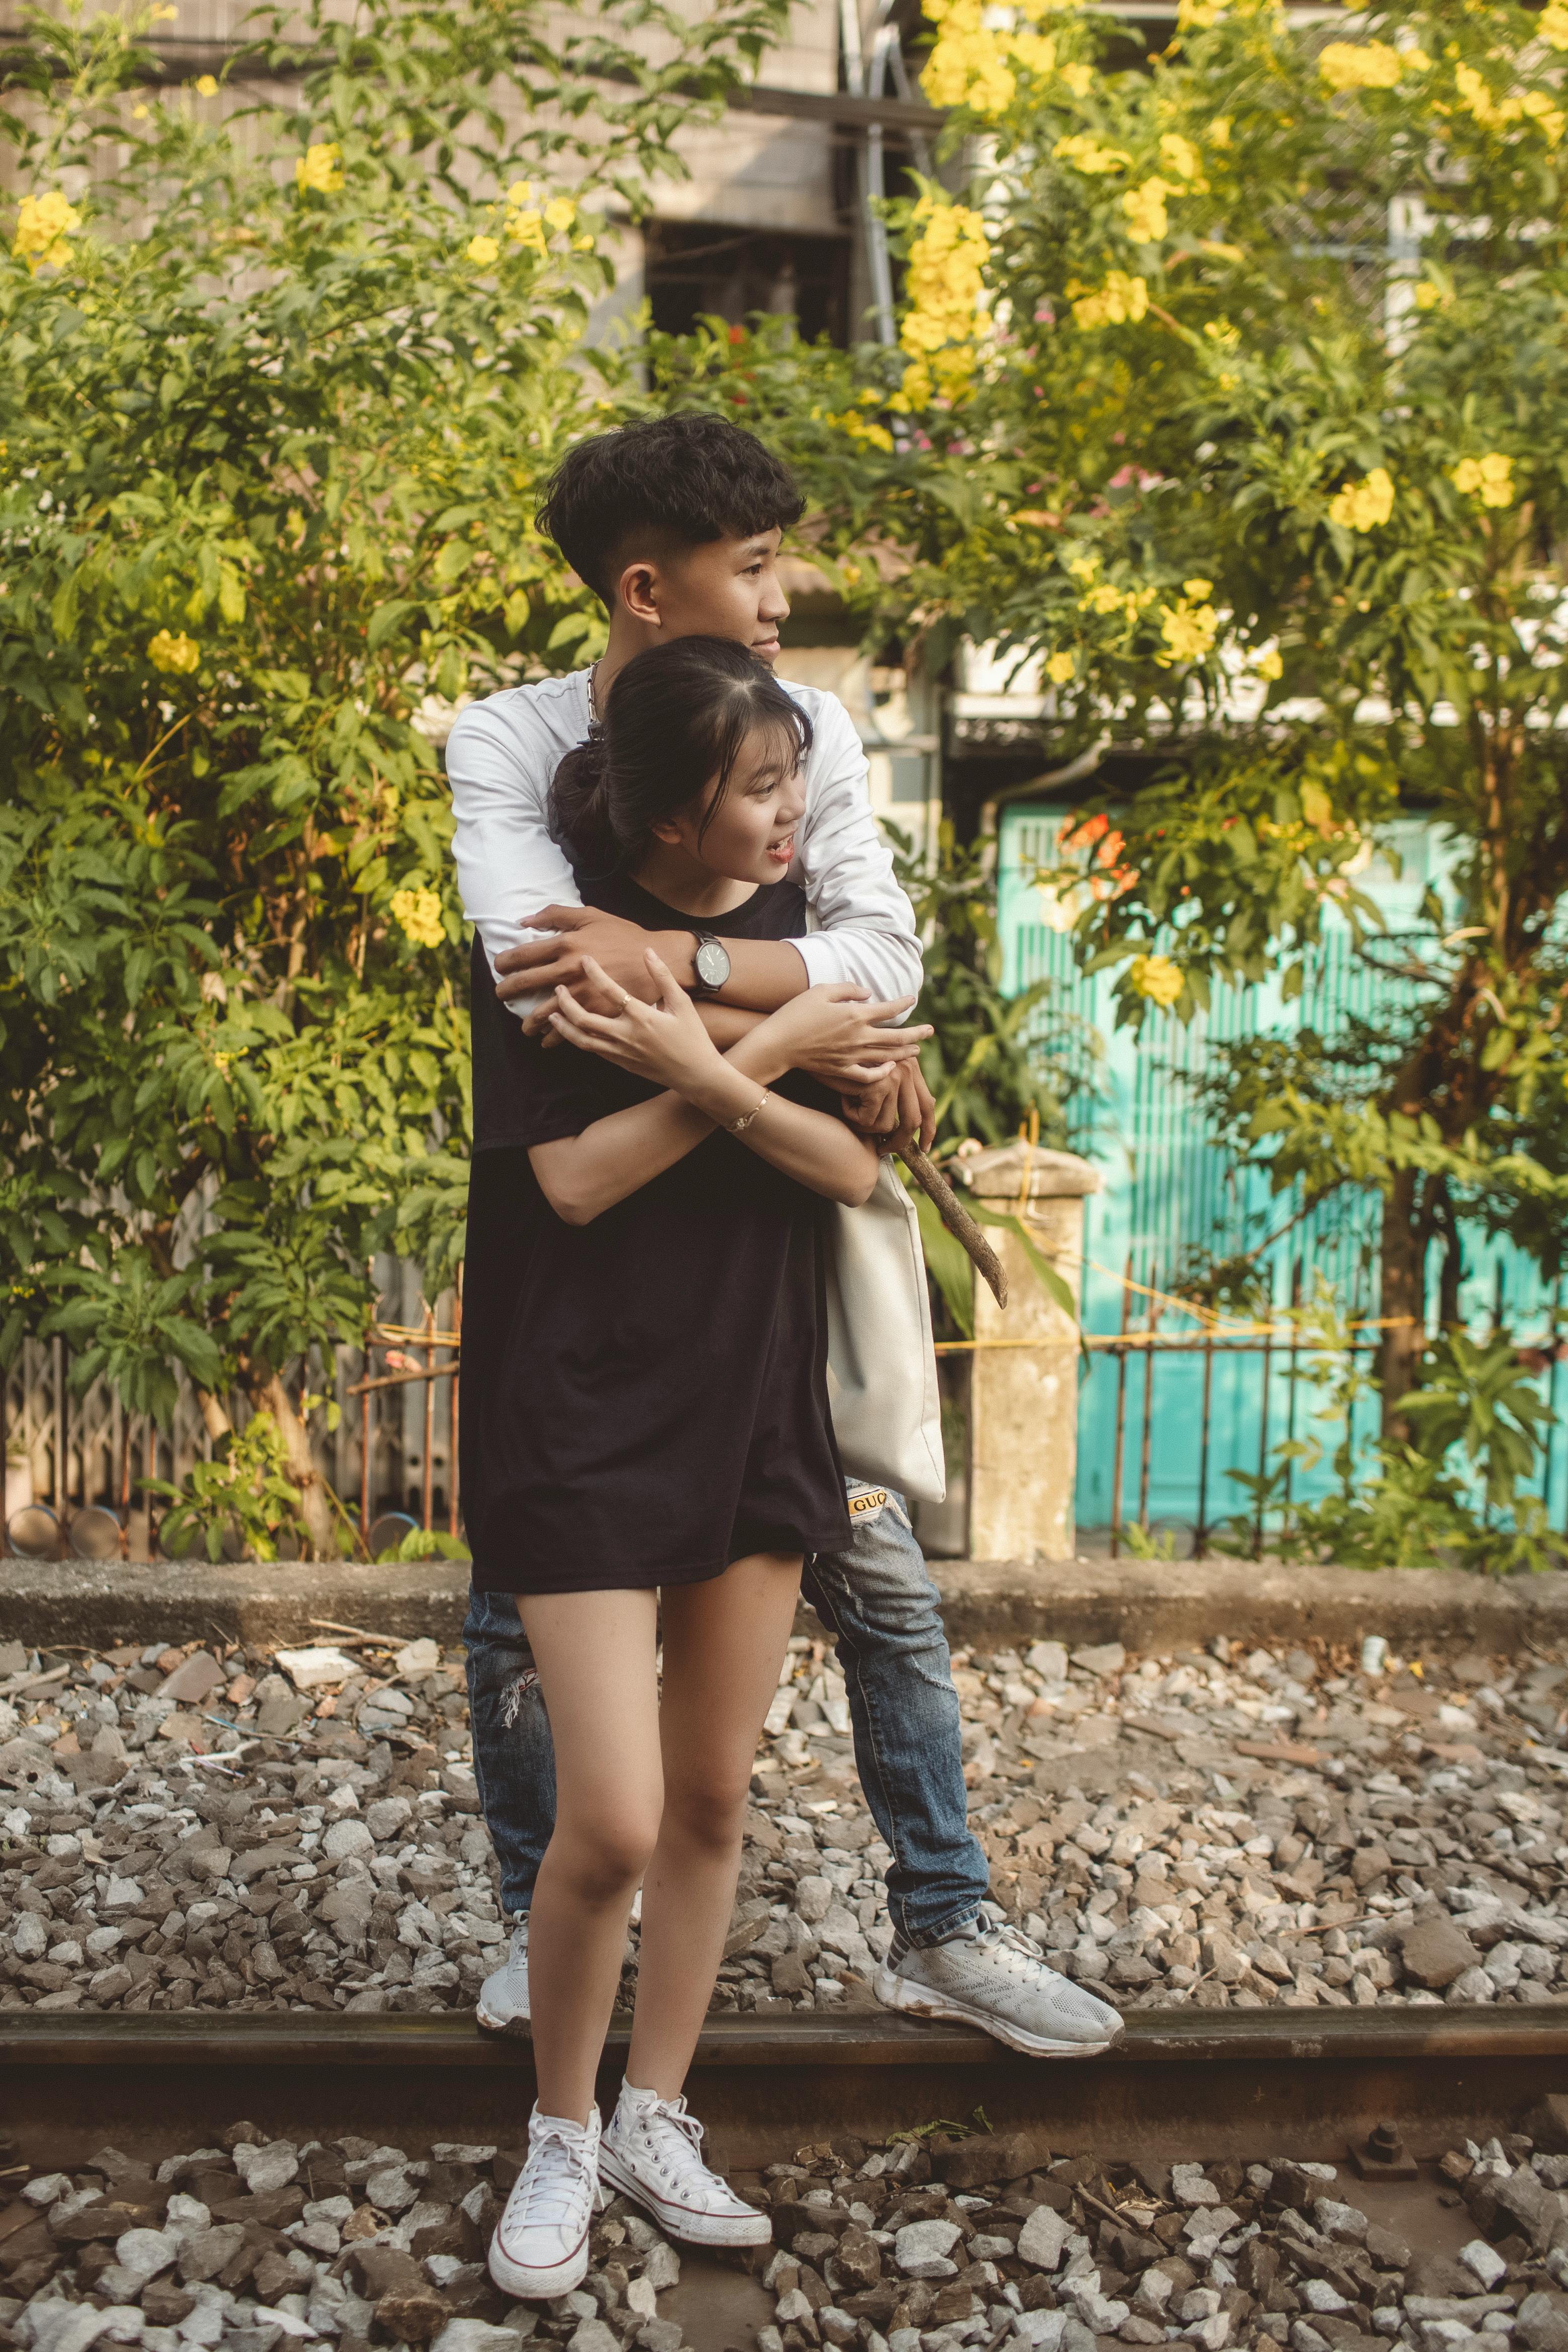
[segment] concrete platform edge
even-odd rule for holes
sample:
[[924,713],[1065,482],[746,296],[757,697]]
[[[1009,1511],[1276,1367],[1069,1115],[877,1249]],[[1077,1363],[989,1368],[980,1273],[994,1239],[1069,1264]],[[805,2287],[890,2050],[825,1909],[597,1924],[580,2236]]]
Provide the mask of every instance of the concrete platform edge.
[[[1497,1580],[1450,1570],[1363,1571],[1226,1560],[1173,1563],[1083,1559],[1055,1562],[932,1561],[943,1617],[954,1646],[1005,1646],[1051,1637],[1073,1644],[1119,1640],[1135,1651],[1205,1646],[1215,1635],[1275,1645],[1313,1638],[1352,1643],[1370,1632],[1395,1636],[1406,1652],[1444,1642],[1509,1654],[1526,1643],[1568,1642],[1568,1571]],[[287,1643],[348,1630],[458,1641],[467,1606],[467,1570],[447,1562],[366,1569],[350,1563],[262,1564],[35,1562],[0,1559],[0,1636],[40,1647],[223,1639]],[[816,1620],[803,1609],[802,1629],[815,1630]]]

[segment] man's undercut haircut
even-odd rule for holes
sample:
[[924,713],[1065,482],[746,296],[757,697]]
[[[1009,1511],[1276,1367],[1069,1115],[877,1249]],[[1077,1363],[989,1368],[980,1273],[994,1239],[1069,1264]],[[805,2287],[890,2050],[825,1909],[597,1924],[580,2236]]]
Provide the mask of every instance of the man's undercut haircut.
[[538,528],[553,541],[575,572],[610,606],[621,561],[694,547],[727,538],[744,539],[792,525],[804,510],[804,498],[787,469],[755,436],[718,416],[684,414],[632,424],[581,442],[569,452],[548,484],[537,515]]

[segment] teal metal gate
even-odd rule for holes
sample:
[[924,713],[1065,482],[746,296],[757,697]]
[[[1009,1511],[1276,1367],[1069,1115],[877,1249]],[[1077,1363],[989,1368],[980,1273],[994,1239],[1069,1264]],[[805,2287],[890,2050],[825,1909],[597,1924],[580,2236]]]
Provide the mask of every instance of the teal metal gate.
[[[1081,975],[1052,901],[1034,878],[1054,858],[1063,812],[1020,805],[1004,814],[999,848],[999,914],[1008,992],[1048,977],[1054,991],[1043,1021],[1058,1034],[1064,1012],[1100,1032],[1104,1059],[1080,1049],[1075,1063],[1083,1082],[1071,1108],[1072,1145],[1101,1171],[1105,1190],[1087,1202],[1083,1326],[1089,1333],[1198,1332],[1197,1323],[1147,1294],[1170,1292],[1198,1253],[1235,1255],[1278,1234],[1259,1265],[1269,1304],[1279,1309],[1323,1280],[1351,1318],[1376,1313],[1377,1197],[1347,1190],[1303,1217],[1292,1194],[1271,1195],[1260,1176],[1239,1169],[1208,1128],[1189,1080],[1203,1074],[1212,1044],[1263,1034],[1334,1033],[1352,1011],[1373,1020],[1400,986],[1354,954],[1348,928],[1337,924],[1310,959],[1301,996],[1287,1005],[1274,984],[1215,989],[1211,1010],[1187,1025],[1153,1008],[1140,1038],[1114,1030],[1109,974]],[[1282,1436],[1317,1434],[1331,1447],[1339,1432],[1311,1428],[1312,1403],[1283,1348],[1256,1347],[1172,1353],[1134,1346],[1122,1355],[1093,1350],[1080,1402],[1077,1512],[1084,1536],[1131,1521],[1186,1530],[1215,1525],[1247,1501],[1226,1471],[1256,1473]],[[1547,1333],[1554,1304],[1531,1261],[1474,1231],[1466,1234],[1462,1312],[1478,1331],[1500,1314],[1521,1342]],[[1380,859],[1364,878],[1395,933],[1415,915],[1427,884],[1443,888],[1447,845],[1436,827],[1410,819],[1392,829],[1402,872]],[[1559,1527],[1568,1506],[1568,1447],[1559,1432],[1545,1467],[1548,1512]],[[1328,1463],[1294,1482],[1302,1497],[1328,1491]],[[1371,1410],[1357,1438],[1371,1440]]]

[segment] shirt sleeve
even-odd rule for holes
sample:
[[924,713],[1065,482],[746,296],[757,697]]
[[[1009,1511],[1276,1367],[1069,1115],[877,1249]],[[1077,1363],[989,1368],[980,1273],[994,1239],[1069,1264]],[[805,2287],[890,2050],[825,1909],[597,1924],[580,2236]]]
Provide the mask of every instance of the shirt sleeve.
[[[582,902],[570,864],[548,830],[548,798],[551,778],[547,738],[534,741],[507,722],[491,699],[472,704],[459,715],[446,746],[446,766],[455,820],[453,852],[465,916],[475,925],[493,977],[500,952],[548,935],[529,928],[523,919],[551,904],[577,905]],[[509,1013],[525,1019],[540,1003],[539,992],[505,1001]]]
[[922,975],[921,952],[910,900],[894,877],[891,856],[870,809],[865,751],[850,717],[835,697],[824,696],[817,717],[813,764],[821,763],[801,831],[799,872],[812,912],[821,928],[793,942],[805,963],[809,983],[850,982],[868,987],[879,1002],[919,992]]

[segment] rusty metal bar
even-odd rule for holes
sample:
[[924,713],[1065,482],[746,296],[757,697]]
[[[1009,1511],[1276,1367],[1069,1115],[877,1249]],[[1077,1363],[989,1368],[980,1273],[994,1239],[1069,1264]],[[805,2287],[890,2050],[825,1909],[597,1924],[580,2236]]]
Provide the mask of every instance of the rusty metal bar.
[[1270,1336],[1263,1343],[1258,1470],[1259,1484],[1257,1500],[1254,1542],[1254,1559],[1261,1558],[1263,1544],[1265,1507],[1263,1483],[1267,1476],[1268,1446],[1269,1423],[1269,1391],[1272,1340]]
[[[1147,1534],[1149,1523],[1149,1502],[1152,1454],[1152,1419],[1153,1349],[1145,1351],[1141,1451],[1139,1522]],[[1148,1326],[1151,1339],[1154,1334],[1159,1310],[1157,1302],[1151,1300],[1149,1308]]]
[[[966,2029],[866,2015],[710,2018],[699,2042],[690,2095],[732,2168],[764,2161],[811,2138],[848,2129],[869,2138],[982,2105],[993,2129],[1036,2135],[1043,2155],[1090,2149],[1103,2158],[1193,2156],[1268,2159],[1284,2145],[1302,2158],[1343,2163],[1348,2144],[1392,2115],[1419,2158],[1510,2128],[1547,2093],[1568,2090],[1568,2020],[1560,2007],[1346,2011],[1132,2011],[1120,2044],[1100,2059],[1032,2061]],[[109,2137],[129,2153],[167,2154],[220,2118],[244,2114],[272,2137],[310,2137],[331,2116],[336,2128],[426,2150],[437,2139],[479,2137],[514,2145],[533,2089],[529,2043],[481,2035],[458,2012],[363,2017],[273,2014],[108,2017],[8,2011],[0,2016],[0,2067],[7,2124],[30,2164],[79,2166]],[[612,2096],[627,2052],[627,2020],[620,2017],[609,2035],[601,2089]]]
[[[426,1387],[423,1442],[421,1528],[430,1529],[433,1511],[433,1453],[435,1390],[434,1386],[435,1351],[433,1341],[427,1341],[426,1347],[426,1370],[428,1376]],[[436,1328],[433,1313],[426,1306],[425,1322],[427,1333],[433,1334]]]
[[[1292,1335],[1288,1352],[1288,1409],[1287,1443],[1294,1444],[1297,1396],[1297,1376],[1299,1348],[1298,1327],[1293,1321]],[[1286,1523],[1289,1523],[1292,1502],[1294,1455],[1287,1454],[1285,1467],[1284,1501]],[[1293,1316],[1299,1313],[1300,1302],[1302,1268],[1299,1256],[1292,1272],[1291,1304]]]
[[[1117,1350],[1118,1374],[1113,1474],[1112,1513],[1110,1529],[1110,1558],[1119,1558],[1122,1511],[1122,1483],[1125,1439],[1126,1387],[1128,1365],[1127,1350],[1124,1345]],[[1130,1289],[1124,1284],[1121,1293],[1121,1330],[1124,1336],[1128,1327]],[[1131,1282],[1132,1257],[1130,1251],[1127,1261],[1127,1283]]]
[[[456,1538],[460,1530],[458,1454],[460,1383],[455,1378],[448,1392],[449,1410],[448,1533]],[[459,1262],[456,1276],[454,1319],[458,1342],[460,1349],[462,1313],[462,1265]],[[453,1359],[454,1370],[460,1362],[460,1354]]]
[[1207,1502],[1214,1360],[1214,1343],[1211,1336],[1205,1340],[1197,1523],[1194,1534],[1194,1558],[1203,1558],[1207,1537]]

